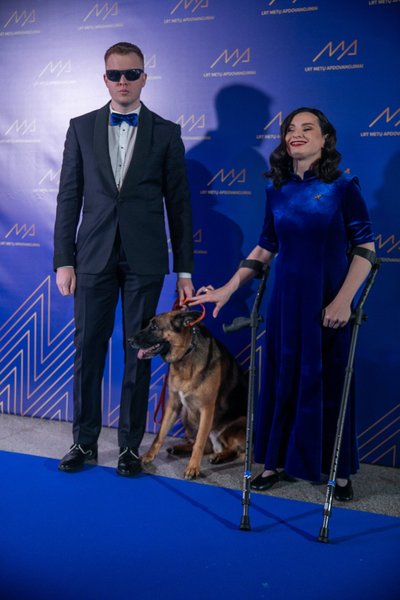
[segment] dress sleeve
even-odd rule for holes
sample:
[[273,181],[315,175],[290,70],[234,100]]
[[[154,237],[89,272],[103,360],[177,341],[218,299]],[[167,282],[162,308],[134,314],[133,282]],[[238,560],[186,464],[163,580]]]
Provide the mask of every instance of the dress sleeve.
[[274,254],[278,252],[278,241],[275,229],[274,222],[274,218],[270,203],[269,193],[267,188],[266,193],[266,197],[265,214],[263,227],[258,243],[258,245]]
[[366,204],[361,192],[358,178],[355,177],[348,182],[343,199],[343,217],[350,246],[352,247],[369,242],[374,242],[374,236],[370,219]]

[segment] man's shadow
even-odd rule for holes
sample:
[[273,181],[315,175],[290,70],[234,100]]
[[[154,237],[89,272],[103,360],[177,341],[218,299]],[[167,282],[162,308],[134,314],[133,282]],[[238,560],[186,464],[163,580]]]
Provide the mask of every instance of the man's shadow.
[[[187,152],[187,165],[192,199],[195,258],[194,285],[198,288],[203,285],[211,284],[217,287],[225,283],[236,269],[239,263],[257,243],[264,217],[265,197],[265,179],[264,174],[267,169],[267,162],[258,149],[262,141],[257,135],[261,134],[270,119],[271,98],[256,88],[244,85],[232,85],[222,89],[216,96],[215,104],[218,121],[217,129],[206,132],[204,140]],[[235,354],[241,348],[245,340],[249,338],[249,331],[235,334],[226,339],[222,331],[222,323],[230,323],[236,316],[247,316],[251,310],[257,283],[241,287],[224,308],[216,320],[211,317],[213,305],[208,305],[206,323],[216,337],[225,342]]]
[[[400,356],[396,334],[400,326],[398,306],[398,299],[400,295],[400,241],[398,233],[398,224],[400,220],[400,205],[398,197],[398,174],[400,170],[400,153],[398,152],[389,159],[383,174],[382,183],[374,194],[374,204],[370,212],[372,224],[376,237],[376,247],[377,255],[384,259],[376,278],[376,282],[366,303],[365,310],[368,316],[368,321],[365,328],[361,328],[358,352],[358,362],[366,377],[358,377],[357,382],[360,398],[371,398],[371,389],[379,390],[379,396],[385,399],[386,406],[395,405],[398,401],[398,388],[397,384]],[[371,413],[371,405],[367,409]]]

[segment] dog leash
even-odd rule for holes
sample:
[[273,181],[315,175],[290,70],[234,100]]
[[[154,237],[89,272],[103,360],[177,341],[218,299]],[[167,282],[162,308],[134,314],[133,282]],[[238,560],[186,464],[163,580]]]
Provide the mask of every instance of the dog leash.
[[[205,305],[202,304],[198,305],[202,308],[202,311],[199,317],[193,321],[184,325],[187,327],[194,327],[194,325],[203,320],[206,314],[206,312]],[[188,301],[188,300],[189,299],[185,298],[182,303],[182,305],[179,304],[178,300],[175,301],[174,305],[178,305],[177,306],[178,309],[181,305],[183,308]]]
[[[154,412],[153,419],[153,423],[160,424],[164,415],[165,409],[166,398],[166,394],[170,365],[167,366],[167,371],[164,378],[163,384],[158,402]],[[187,327],[193,327],[199,322],[205,318],[206,312],[205,305],[200,304],[202,311],[199,317],[193,321],[184,325]],[[177,297],[173,305],[173,310],[177,310],[184,307],[188,300],[186,297],[180,305],[179,300]],[[161,409],[161,417],[159,421],[157,419],[158,414]]]

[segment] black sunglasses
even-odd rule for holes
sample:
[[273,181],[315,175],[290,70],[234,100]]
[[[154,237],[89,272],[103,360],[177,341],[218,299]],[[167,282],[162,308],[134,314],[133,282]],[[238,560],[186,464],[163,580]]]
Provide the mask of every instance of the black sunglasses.
[[126,70],[118,70],[114,69],[110,70],[106,70],[106,75],[109,80],[113,82],[119,82],[122,75],[129,81],[133,81],[138,80],[141,74],[144,73],[144,70],[140,68],[133,68]]

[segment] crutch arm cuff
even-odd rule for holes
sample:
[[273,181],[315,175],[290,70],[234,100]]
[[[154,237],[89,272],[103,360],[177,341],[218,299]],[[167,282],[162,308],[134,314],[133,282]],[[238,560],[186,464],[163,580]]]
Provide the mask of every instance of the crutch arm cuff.
[[255,271],[255,276],[257,277],[261,277],[264,269],[266,265],[261,261],[253,259],[243,259],[239,264],[238,268],[248,268],[254,271]]
[[352,249],[350,256],[352,258],[356,255],[360,256],[367,260],[371,263],[372,266],[374,266],[378,260],[377,256],[375,252],[363,247],[357,246]]

